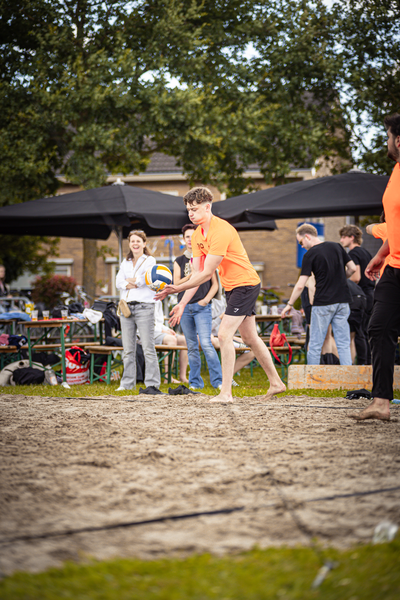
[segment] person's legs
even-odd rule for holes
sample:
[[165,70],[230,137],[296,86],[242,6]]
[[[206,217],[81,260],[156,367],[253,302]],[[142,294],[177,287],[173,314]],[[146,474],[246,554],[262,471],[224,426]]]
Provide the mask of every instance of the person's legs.
[[234,372],[235,356],[235,349],[233,343],[233,338],[237,329],[245,318],[245,316],[236,317],[224,314],[218,333],[218,338],[221,350],[222,382],[221,393],[210,401],[213,402],[232,402],[232,381]]
[[366,295],[366,307],[364,316],[363,321],[363,329],[366,342],[366,350],[367,354],[366,359],[366,364],[371,365],[371,350],[369,342],[368,333],[369,322],[372,315],[374,300],[374,290],[370,289],[365,291]]
[[[158,345],[172,346],[176,345],[176,340],[175,336],[168,334],[162,335],[162,340],[155,338],[155,344]],[[173,361],[170,363],[173,364],[175,353],[173,353],[171,357],[165,354],[163,362],[164,362],[164,383],[168,383],[168,379],[169,361]],[[171,377],[171,383],[178,383],[178,381]]]
[[[175,336],[171,334],[167,334],[163,336],[162,345],[169,346],[174,346],[179,345],[186,346],[186,341],[183,335],[179,334],[180,335]],[[180,379],[182,383],[187,383],[186,372],[188,363],[187,354],[187,350],[181,350],[179,355],[180,375]],[[172,360],[171,364],[173,364],[175,353],[175,351],[171,357],[165,357],[164,361],[165,369],[165,374],[169,373],[168,372],[168,360]],[[180,383],[175,378],[171,378],[171,383]],[[167,379],[165,379],[165,383],[167,383]]]
[[124,366],[122,378],[120,384],[125,389],[130,390],[136,386],[136,324],[133,316],[126,318],[122,314],[120,318],[123,349],[123,360]]
[[[188,383],[187,375],[188,359],[188,354],[187,350],[181,350],[179,354],[179,375],[181,383]],[[182,346],[186,346],[186,340],[183,334],[177,334],[176,341],[177,345]]]
[[348,318],[350,314],[350,308],[348,303],[339,303],[331,306],[336,307],[332,319],[332,329],[336,344],[341,365],[351,366],[352,364],[350,345],[350,327],[348,322]]
[[373,402],[361,412],[349,415],[353,419],[361,420],[371,418],[386,420],[390,420],[390,401],[393,397],[393,380],[395,352],[400,331],[400,270],[387,266],[379,283],[376,288],[374,305],[368,331],[372,357],[372,367],[373,385],[372,390]]
[[206,360],[210,377],[210,383],[214,388],[218,388],[222,382],[222,374],[221,365],[216,351],[211,341],[212,318],[211,315],[211,304],[207,304],[206,306],[202,306],[197,303],[193,305],[193,314],[197,333],[199,337],[201,347],[204,353]]
[[154,303],[141,303],[134,306],[134,317],[136,321],[139,333],[145,359],[145,386],[148,387],[153,386],[159,389],[160,381],[160,372],[157,355],[155,348],[154,337]]
[[307,363],[311,365],[319,365],[320,363],[322,347],[330,324],[334,313],[334,307],[337,305],[330,305],[326,306],[313,306],[311,311],[310,334],[307,356]]
[[264,399],[268,400],[275,394],[285,391],[286,387],[280,378],[278,374],[269,351],[265,344],[258,336],[256,326],[255,316],[248,316],[238,328],[244,343],[252,349],[260,365],[263,369],[269,379],[270,387]]
[[241,369],[250,363],[255,357],[255,353],[251,350],[238,355],[237,356],[234,366],[234,373],[238,373]]
[[[364,365],[368,364],[367,351],[367,342],[364,331],[365,327],[365,313],[366,299],[363,297],[353,299],[349,320],[348,318],[351,334],[351,348],[355,345],[355,353],[357,357],[357,365]],[[353,350],[352,352],[352,361],[354,365],[354,362]]]
[[183,312],[180,323],[186,342],[188,349],[189,373],[189,387],[202,388],[204,387],[204,383],[201,377],[201,360],[200,356],[199,345],[194,318],[192,310],[192,304],[188,304]]

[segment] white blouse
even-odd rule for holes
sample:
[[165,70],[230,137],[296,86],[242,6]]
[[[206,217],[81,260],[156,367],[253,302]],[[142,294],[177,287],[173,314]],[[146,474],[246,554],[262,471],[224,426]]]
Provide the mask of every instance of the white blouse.
[[[121,265],[116,278],[116,286],[119,291],[120,289],[120,298],[129,302],[133,301],[150,303],[154,303],[155,292],[148,287],[145,282],[145,274],[148,269],[156,264],[155,258],[151,256],[143,255],[138,261],[137,265],[133,266],[132,260],[124,259]],[[136,277],[136,282],[137,288],[126,290],[128,283],[125,279]]]

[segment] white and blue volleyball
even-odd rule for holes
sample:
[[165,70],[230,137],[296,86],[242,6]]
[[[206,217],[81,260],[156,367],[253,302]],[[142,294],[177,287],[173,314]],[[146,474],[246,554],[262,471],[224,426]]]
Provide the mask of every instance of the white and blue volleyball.
[[163,265],[155,265],[147,270],[145,277],[145,281],[147,286],[151,289],[156,292],[162,291],[166,286],[172,283],[172,274],[169,268]]

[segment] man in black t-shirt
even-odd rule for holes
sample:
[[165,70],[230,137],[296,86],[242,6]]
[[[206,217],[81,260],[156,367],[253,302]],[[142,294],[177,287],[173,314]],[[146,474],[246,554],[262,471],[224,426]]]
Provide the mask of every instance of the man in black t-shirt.
[[353,262],[340,244],[332,242],[322,242],[318,237],[318,233],[315,227],[309,224],[305,224],[296,229],[296,236],[298,241],[307,251],[303,258],[301,274],[294,288],[288,303],[281,313],[282,318],[288,313],[303,290],[312,272],[315,277],[316,287],[311,314],[310,339],[307,354],[307,364],[320,364],[321,350],[330,324],[331,323],[341,365],[352,365],[350,346],[350,330],[348,319],[350,312],[349,305],[351,298],[346,279],[354,273],[356,268]]
[[356,266],[356,272],[351,276],[351,280],[359,285],[365,294],[367,301],[366,311],[363,326],[364,334],[367,341],[367,362],[364,364],[371,364],[371,355],[368,340],[368,332],[367,334],[369,320],[372,312],[375,283],[366,277],[365,270],[372,258],[371,254],[364,248],[361,247],[362,239],[362,232],[360,228],[355,225],[346,225],[340,229],[339,233],[340,237],[340,242],[344,248],[348,250],[348,254]]

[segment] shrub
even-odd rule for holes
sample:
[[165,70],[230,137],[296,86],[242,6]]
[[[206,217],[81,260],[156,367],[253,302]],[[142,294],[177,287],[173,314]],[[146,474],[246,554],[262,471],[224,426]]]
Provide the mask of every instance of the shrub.
[[52,275],[54,276],[45,275],[37,277],[34,283],[32,291],[32,299],[35,303],[39,302],[43,302],[50,310],[60,303],[61,295],[64,291],[73,296],[77,283],[75,279],[71,277],[63,275]]

